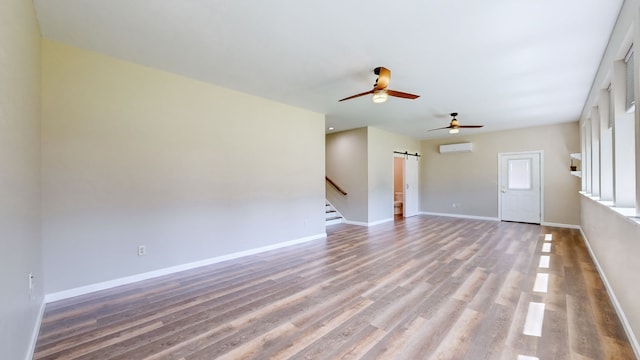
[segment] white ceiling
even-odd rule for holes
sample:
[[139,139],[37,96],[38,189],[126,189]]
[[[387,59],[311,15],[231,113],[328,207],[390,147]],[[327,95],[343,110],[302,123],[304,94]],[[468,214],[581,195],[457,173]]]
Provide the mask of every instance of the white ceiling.
[[[421,139],[449,136],[446,131],[426,132],[431,128],[449,125],[447,113],[458,112],[461,124],[486,124],[485,129],[463,129],[460,134],[574,121],[578,120],[623,0],[540,0],[536,1],[484,0],[419,1],[346,0],[339,2],[288,0],[33,0],[44,37],[240,91],[326,114],[327,124],[337,131],[370,125]],[[338,103],[339,99],[371,89],[376,78],[372,71],[377,66],[388,67],[392,73],[389,88],[421,95],[417,100],[391,98],[384,104],[373,104],[368,96]]]

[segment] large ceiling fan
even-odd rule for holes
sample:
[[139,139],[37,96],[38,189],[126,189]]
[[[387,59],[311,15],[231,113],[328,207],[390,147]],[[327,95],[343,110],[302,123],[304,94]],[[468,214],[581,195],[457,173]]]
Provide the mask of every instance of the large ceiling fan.
[[412,94],[394,90],[387,89],[391,74],[389,69],[382,67],[378,67],[373,70],[375,75],[379,75],[372,90],[351,96],[344,98],[338,101],[343,101],[371,94],[373,94],[372,99],[373,103],[381,103],[386,101],[389,96],[410,99],[415,99],[419,97],[419,95]]
[[445,127],[428,130],[428,131],[432,131],[445,129],[449,129],[449,133],[452,134],[458,133],[460,128],[480,128],[484,126],[485,125],[460,125],[456,117],[459,114],[455,112],[450,114],[452,118],[450,125]]

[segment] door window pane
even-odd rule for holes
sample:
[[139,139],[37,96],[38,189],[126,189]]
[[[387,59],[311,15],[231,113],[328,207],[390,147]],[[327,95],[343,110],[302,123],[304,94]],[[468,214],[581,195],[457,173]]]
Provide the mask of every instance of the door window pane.
[[531,189],[531,159],[509,159],[508,162],[508,188],[511,190],[526,190]]

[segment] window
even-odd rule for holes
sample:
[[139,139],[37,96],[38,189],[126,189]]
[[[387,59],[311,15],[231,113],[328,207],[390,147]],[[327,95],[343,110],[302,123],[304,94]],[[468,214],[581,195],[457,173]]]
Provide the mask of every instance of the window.
[[600,123],[601,123],[599,107],[596,106],[592,108],[592,116],[590,120],[591,126],[591,163],[590,165],[592,178],[591,179],[591,192],[594,197],[600,197],[600,179],[601,175],[600,170]]
[[599,157],[600,185],[600,199],[604,201],[613,201],[613,172],[613,132],[612,134],[613,121],[611,95],[611,84],[608,89],[602,92],[603,95],[599,102],[600,106],[598,107],[600,115],[600,153]]
[[628,50],[626,57],[615,62],[613,72],[612,83],[614,123],[613,127],[614,181],[614,203],[617,208],[634,208],[636,200],[635,141],[635,96],[633,91],[634,81],[633,77],[635,62],[632,51]]
[[584,147],[583,154],[583,163],[582,161],[583,169],[583,185],[584,191],[588,194],[592,195],[592,170],[591,166],[592,144],[592,135],[591,120],[589,117],[584,123],[582,132],[585,140],[583,145]]
[[607,46],[603,60],[609,60],[601,63],[589,95],[589,102],[585,104],[580,121],[582,164],[582,193],[624,216],[636,216],[635,221],[640,224],[640,126],[638,120],[640,108],[636,108],[636,102],[640,102],[640,59],[635,59],[634,46],[631,42],[638,38],[637,34],[638,20],[634,15],[633,19],[616,25],[620,32],[626,34]]
[[634,82],[634,68],[633,53],[633,49],[630,49],[625,58],[625,68],[626,72],[625,76],[626,80],[625,103],[625,110],[629,113],[635,110]]
[[531,159],[508,159],[508,190],[530,190],[532,182],[531,167]]
[[612,129],[613,128],[614,120],[614,104],[613,97],[612,86],[610,83],[607,89],[608,95],[608,100],[607,98],[608,104],[608,129]]

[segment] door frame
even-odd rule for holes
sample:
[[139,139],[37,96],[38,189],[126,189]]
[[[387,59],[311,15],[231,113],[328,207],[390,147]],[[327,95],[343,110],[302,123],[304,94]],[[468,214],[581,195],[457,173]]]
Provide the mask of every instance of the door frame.
[[[406,188],[407,184],[406,175],[406,162],[410,160],[411,154],[406,155],[401,153],[398,153],[394,151],[393,158],[401,158],[404,160],[403,167],[402,181],[403,191],[403,211],[402,215],[404,218],[408,217],[406,210]],[[420,168],[418,163],[417,172],[417,181],[416,186],[417,188],[415,201],[417,205],[417,210],[415,214],[410,216],[420,215],[420,203],[419,184]],[[393,171],[395,171],[395,162],[393,162]],[[392,196],[391,208],[393,209],[393,198]],[[419,163],[419,157],[415,161]]]
[[497,188],[498,200],[498,220],[502,221],[502,183],[502,157],[507,156],[533,154],[538,154],[540,159],[539,169],[540,195],[540,225],[544,224],[544,150],[533,150],[532,151],[510,152],[500,152],[497,154],[498,166],[497,176],[498,176]]

